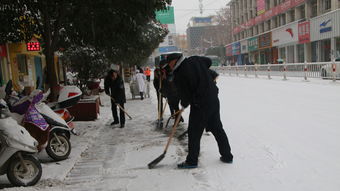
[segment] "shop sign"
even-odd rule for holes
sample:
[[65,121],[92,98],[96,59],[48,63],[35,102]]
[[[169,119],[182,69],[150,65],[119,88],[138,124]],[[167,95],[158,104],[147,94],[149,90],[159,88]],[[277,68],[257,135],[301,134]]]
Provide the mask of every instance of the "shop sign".
[[250,21],[241,24],[233,29],[233,33],[235,34],[247,29],[239,26],[244,26],[251,27],[256,24],[260,23],[271,18],[275,16],[283,13],[290,9],[299,5],[305,2],[307,0],[287,0],[285,1],[281,4],[266,11],[262,8],[263,4],[265,8],[265,4],[264,0],[257,0],[257,10],[258,16],[254,18],[255,19],[251,22],[248,22]]
[[277,29],[272,32],[272,46],[277,46],[286,44],[299,41],[298,40],[298,25],[296,21],[295,23],[289,24],[285,26],[281,27]]
[[27,51],[40,51],[40,43],[38,42],[28,42],[27,44],[26,42]]
[[321,23],[320,23],[319,27],[320,25],[320,33],[323,33],[332,31],[332,19],[329,19],[325,20]]
[[310,20],[310,41],[316,41],[340,36],[340,9],[337,9],[337,10],[327,13],[319,17],[315,17],[311,19]]
[[241,52],[242,54],[247,53],[248,53],[248,41],[247,40],[243,40],[243,42],[242,40],[240,46],[241,44]]
[[304,21],[306,22],[302,22],[298,24],[298,39],[300,44],[307,43],[311,42],[310,41],[310,22],[308,21]]
[[226,56],[232,56],[232,45],[230,44],[226,46]]
[[7,55],[6,46],[4,45],[0,45],[0,56],[2,57],[6,57]]
[[272,43],[271,40],[272,42],[271,36],[271,32],[270,32],[259,36],[259,49],[261,49],[270,48]]
[[258,37],[253,37],[249,39],[248,40],[248,50],[249,52],[254,51],[258,49]]
[[235,42],[237,43],[233,43],[232,46],[232,55],[239,55],[240,53],[240,42]]

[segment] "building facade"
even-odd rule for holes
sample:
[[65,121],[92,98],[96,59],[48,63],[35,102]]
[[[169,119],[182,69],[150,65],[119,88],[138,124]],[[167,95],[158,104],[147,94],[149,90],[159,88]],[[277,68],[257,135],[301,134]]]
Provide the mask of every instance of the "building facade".
[[227,45],[227,50],[226,54],[230,63],[239,65],[251,63],[256,64],[278,63],[281,60],[288,63],[309,62],[323,62],[332,60],[340,57],[340,0],[233,0],[229,3],[232,13],[233,43]]

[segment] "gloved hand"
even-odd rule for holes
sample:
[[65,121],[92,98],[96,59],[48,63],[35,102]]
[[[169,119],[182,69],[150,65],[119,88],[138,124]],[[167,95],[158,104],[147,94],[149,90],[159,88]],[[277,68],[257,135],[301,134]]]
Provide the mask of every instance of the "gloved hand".
[[184,109],[183,110],[189,106],[189,103],[181,101],[181,104],[182,108],[180,109]]

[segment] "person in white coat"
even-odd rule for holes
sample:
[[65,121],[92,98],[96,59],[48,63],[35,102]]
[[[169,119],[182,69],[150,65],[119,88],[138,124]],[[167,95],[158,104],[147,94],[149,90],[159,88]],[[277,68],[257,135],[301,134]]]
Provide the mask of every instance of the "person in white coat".
[[136,72],[135,79],[137,82],[138,88],[140,93],[141,99],[142,101],[144,98],[143,95],[144,97],[145,87],[145,83],[146,77],[142,71],[141,73],[138,69]]

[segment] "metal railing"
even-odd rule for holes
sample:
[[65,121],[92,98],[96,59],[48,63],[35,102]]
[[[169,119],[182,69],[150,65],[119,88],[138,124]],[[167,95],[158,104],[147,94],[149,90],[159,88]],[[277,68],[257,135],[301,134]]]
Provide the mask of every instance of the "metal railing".
[[309,63],[305,62],[305,63],[273,64],[261,65],[247,65],[229,66],[225,66],[213,67],[213,69],[220,73],[226,74],[232,76],[246,76],[244,77],[253,76],[257,77],[262,76],[267,76],[270,80],[272,76],[282,76],[283,79],[286,79],[290,77],[300,77],[306,80],[309,78],[314,78],[331,79],[334,81],[340,78],[340,62],[321,62],[313,63],[315,62]]

